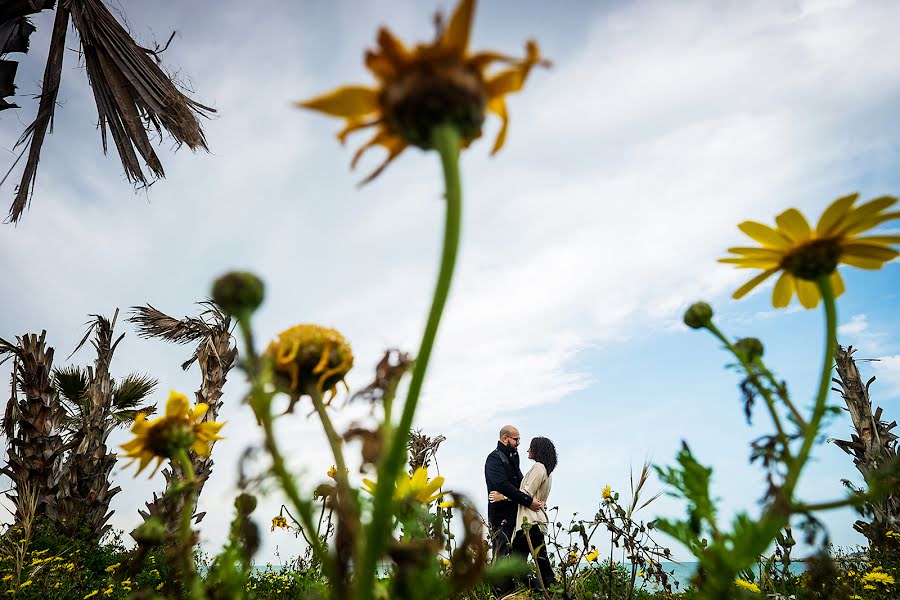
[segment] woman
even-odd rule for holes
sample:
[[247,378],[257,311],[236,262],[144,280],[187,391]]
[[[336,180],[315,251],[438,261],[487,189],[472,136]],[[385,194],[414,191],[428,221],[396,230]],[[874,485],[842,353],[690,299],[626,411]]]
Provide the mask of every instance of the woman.
[[[543,585],[548,588],[556,580],[547,552],[545,543],[549,518],[545,509],[551,486],[551,475],[557,464],[557,454],[552,440],[542,437],[536,437],[531,440],[528,451],[528,458],[535,462],[522,481],[520,489],[542,503],[542,509],[534,511],[527,507],[519,506],[516,519],[517,529],[513,535],[512,552],[527,560],[527,556],[532,555],[532,548],[536,551],[535,560]],[[489,496],[491,502],[506,500],[505,496],[493,490]],[[527,535],[522,526],[523,522],[529,524]]]

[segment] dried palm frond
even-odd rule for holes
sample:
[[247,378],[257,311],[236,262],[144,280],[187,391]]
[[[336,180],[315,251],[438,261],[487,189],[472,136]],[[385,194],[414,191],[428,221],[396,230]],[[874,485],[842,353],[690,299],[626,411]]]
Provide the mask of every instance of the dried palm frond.
[[[179,145],[184,144],[193,150],[209,149],[198,117],[211,115],[216,110],[189,99],[155,61],[156,53],[137,44],[128,32],[113,16],[101,0],[60,0],[52,33],[37,116],[18,141],[17,146],[25,145],[28,155],[20,182],[7,221],[17,223],[30,201],[44,138],[52,123],[61,75],[66,36],[70,19],[81,40],[81,53],[98,112],[98,121],[104,153],[108,151],[107,134],[111,135],[128,181],[145,186],[164,176],[162,163],[151,145],[150,132],[155,131],[160,137],[165,129]],[[150,174],[143,172],[142,160]],[[45,6],[46,1],[34,1]]]
[[19,139],[16,146],[25,145],[28,150],[28,156],[16,194],[6,221],[17,223],[30,200],[32,187],[36,178],[38,164],[45,135],[51,126],[55,111],[61,76],[67,31],[70,15],[67,3],[63,1],[57,9],[44,74],[37,115]]

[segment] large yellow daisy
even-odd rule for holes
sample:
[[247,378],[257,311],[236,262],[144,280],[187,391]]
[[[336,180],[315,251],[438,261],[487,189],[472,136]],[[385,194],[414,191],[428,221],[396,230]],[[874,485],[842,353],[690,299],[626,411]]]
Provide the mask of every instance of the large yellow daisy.
[[154,420],[147,420],[143,412],[138,415],[131,429],[135,436],[133,440],[121,446],[126,452],[125,456],[132,459],[127,466],[139,460],[138,476],[155,457],[157,462],[151,476],[156,473],[164,459],[173,457],[176,451],[189,449],[201,456],[210,456],[210,443],[223,438],[217,435],[224,424],[212,421],[200,422],[208,409],[208,405],[200,402],[191,410],[187,396],[173,390],[167,401],[165,415]]
[[[380,28],[377,35],[377,49],[366,51],[365,64],[377,80],[377,87],[347,85],[313,99],[296,103],[298,107],[308,108],[345,120],[345,126],[337,135],[342,144],[350,132],[375,127],[375,133],[354,155],[350,167],[354,167],[364,152],[375,146],[382,146],[388,153],[386,160],[361,183],[366,183],[379,175],[387,165],[411,144],[427,150],[432,147],[432,131],[438,125],[451,124],[456,126],[464,147],[480,136],[486,110],[501,118],[501,126],[491,153],[500,151],[506,138],[508,119],[505,96],[521,90],[531,69],[536,65],[549,66],[549,62],[541,58],[536,41],[527,41],[525,58],[519,59],[491,51],[469,53],[468,44],[476,0],[461,0],[444,28],[439,22],[437,39],[432,44],[421,44],[409,49],[386,28]],[[486,71],[495,63],[506,63],[510,67],[490,75]]]
[[792,208],[776,216],[774,228],[758,222],[744,221],[738,228],[762,246],[729,248],[729,252],[738,256],[719,259],[719,262],[733,264],[740,268],[762,269],[762,273],[754,277],[734,292],[733,297],[738,300],[778,271],[782,272],[773,289],[772,304],[777,308],[787,307],[795,293],[804,308],[813,308],[818,305],[820,294],[815,280],[822,276],[828,275],[835,297],[843,293],[844,284],[837,268],[840,263],[864,269],[877,270],[900,254],[890,246],[900,243],[900,235],[859,236],[883,223],[900,218],[900,212],[884,212],[898,202],[896,198],[885,195],[854,207],[859,195],[853,194],[838,199],[824,211],[814,230],[799,211]]
[[[401,474],[394,491],[394,499],[400,501],[412,500],[424,504],[428,504],[442,497],[445,493],[438,491],[445,481],[444,477],[439,476],[429,481],[427,469],[421,467],[416,470],[412,476]],[[363,479],[363,489],[374,495],[377,489],[377,483],[369,479]]]

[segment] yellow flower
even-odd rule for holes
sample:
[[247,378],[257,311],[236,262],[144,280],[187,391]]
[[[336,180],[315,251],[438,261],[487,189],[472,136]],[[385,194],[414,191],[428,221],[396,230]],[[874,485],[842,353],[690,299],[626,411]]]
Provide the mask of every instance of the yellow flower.
[[19,585],[19,589],[21,589],[31,585],[33,580],[29,579]]
[[612,491],[610,485],[606,485],[601,492],[601,496],[604,501],[608,502],[612,500]]
[[140,474],[153,458],[157,458],[157,464],[150,476],[155,473],[165,458],[171,458],[177,450],[189,448],[199,455],[210,456],[210,443],[221,438],[217,434],[224,424],[211,421],[200,422],[208,409],[208,405],[199,402],[192,410],[186,396],[173,390],[167,401],[165,415],[149,422],[143,413],[139,414],[131,429],[135,436],[133,440],[120,447],[127,452],[125,456],[132,459],[129,465],[139,460],[139,468],[136,474]]
[[13,579],[13,575],[9,574],[7,574],[1,579],[0,580],[1,581],[5,582],[10,580]]
[[898,201],[895,197],[883,196],[854,207],[859,194],[853,194],[834,201],[822,214],[814,230],[799,211],[792,208],[776,216],[776,228],[752,221],[742,222],[738,228],[762,246],[729,248],[729,252],[738,256],[723,258],[718,262],[733,264],[740,268],[763,269],[761,273],[750,280],[733,293],[733,298],[739,299],[777,272],[782,272],[773,289],[772,303],[777,309],[788,306],[795,292],[804,308],[814,308],[819,303],[820,293],[814,281],[819,277],[828,275],[835,297],[844,292],[844,284],[836,268],[841,263],[864,269],[877,270],[900,253],[889,246],[900,243],[900,235],[879,235],[863,237],[858,235],[885,222],[900,218],[900,212],[883,212]]
[[456,502],[452,501],[443,501],[438,504],[439,507],[443,509],[451,509],[456,507],[457,506]]
[[[443,496],[445,492],[436,492],[444,484],[445,478],[439,475],[429,482],[426,468],[419,467],[411,477],[404,473],[400,475],[394,491],[394,499],[398,501],[412,500],[426,505]],[[373,480],[363,479],[363,489],[374,495],[378,485]]]
[[878,589],[874,586],[869,584],[865,584],[863,587],[863,589],[869,590],[873,590]]
[[599,555],[599,551],[595,548],[585,556],[585,558],[588,562],[592,562],[596,561]]
[[867,574],[861,578],[861,581],[867,583],[872,583],[877,582],[886,585],[893,585],[895,581],[894,577],[878,570],[872,570],[874,571]]
[[761,591],[758,585],[754,583],[746,581],[739,578],[735,580],[735,585],[740,588],[753,592],[759,593]]
[[105,568],[105,572],[110,573],[112,573],[118,569],[121,565],[121,563],[117,562]]
[[340,333],[334,329],[308,324],[300,324],[282,332],[269,345],[264,355],[273,358],[275,373],[287,379],[286,384],[291,396],[288,412],[291,412],[296,401],[302,396],[310,393],[310,386],[314,386],[320,394],[330,390],[332,398],[337,394],[337,383],[343,382],[346,375],[352,367],[354,359],[351,347]]
[[100,589],[92,591],[85,596],[84,595],[83,600],[87,600],[87,599],[97,595],[100,593]]
[[891,538],[896,538],[900,539],[900,534],[897,533],[892,530],[888,530],[886,533],[886,537]]
[[164,583],[165,582],[160,582],[155,588],[156,591],[159,591],[163,589]]
[[[499,152],[505,142],[508,120],[505,96],[520,90],[534,65],[550,66],[541,56],[536,41],[527,41],[525,58],[518,59],[492,51],[469,53],[468,45],[476,0],[461,0],[443,30],[439,24],[438,36],[433,43],[408,48],[384,27],[377,34],[377,48],[366,52],[365,63],[377,80],[376,88],[354,85],[337,88],[331,92],[295,105],[344,119],[346,125],[337,135],[342,144],[349,133],[369,127],[376,127],[375,133],[355,154],[351,163],[353,168],[365,151],[374,146],[384,147],[388,154],[386,160],[361,183],[366,183],[379,175],[385,167],[410,145],[428,149],[432,147],[432,133],[435,127],[448,124],[455,126],[464,147],[480,136],[486,110],[501,118],[501,126],[491,153]],[[509,67],[491,75],[486,72],[495,63],[506,63]]]
[[282,528],[286,529],[288,526],[287,519],[283,516],[279,515],[272,518],[271,531],[273,531],[277,528]]

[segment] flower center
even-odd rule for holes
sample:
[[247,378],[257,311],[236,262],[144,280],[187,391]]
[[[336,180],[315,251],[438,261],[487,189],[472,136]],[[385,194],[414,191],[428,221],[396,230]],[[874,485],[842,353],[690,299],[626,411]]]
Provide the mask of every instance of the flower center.
[[432,62],[423,61],[411,66],[384,87],[380,99],[388,127],[413,145],[427,150],[432,147],[432,132],[438,125],[451,124],[455,126],[461,139],[468,140],[478,136],[485,117],[486,93],[480,77],[476,71],[456,61]]
[[168,458],[172,458],[178,450],[188,449],[194,440],[194,433],[192,425],[186,418],[172,417],[166,417],[163,421],[150,429],[147,434],[147,441],[146,446],[154,455]]
[[825,238],[812,240],[792,250],[781,259],[780,267],[798,278],[806,280],[815,280],[821,276],[831,274],[837,266],[840,256],[840,247],[835,238]]

